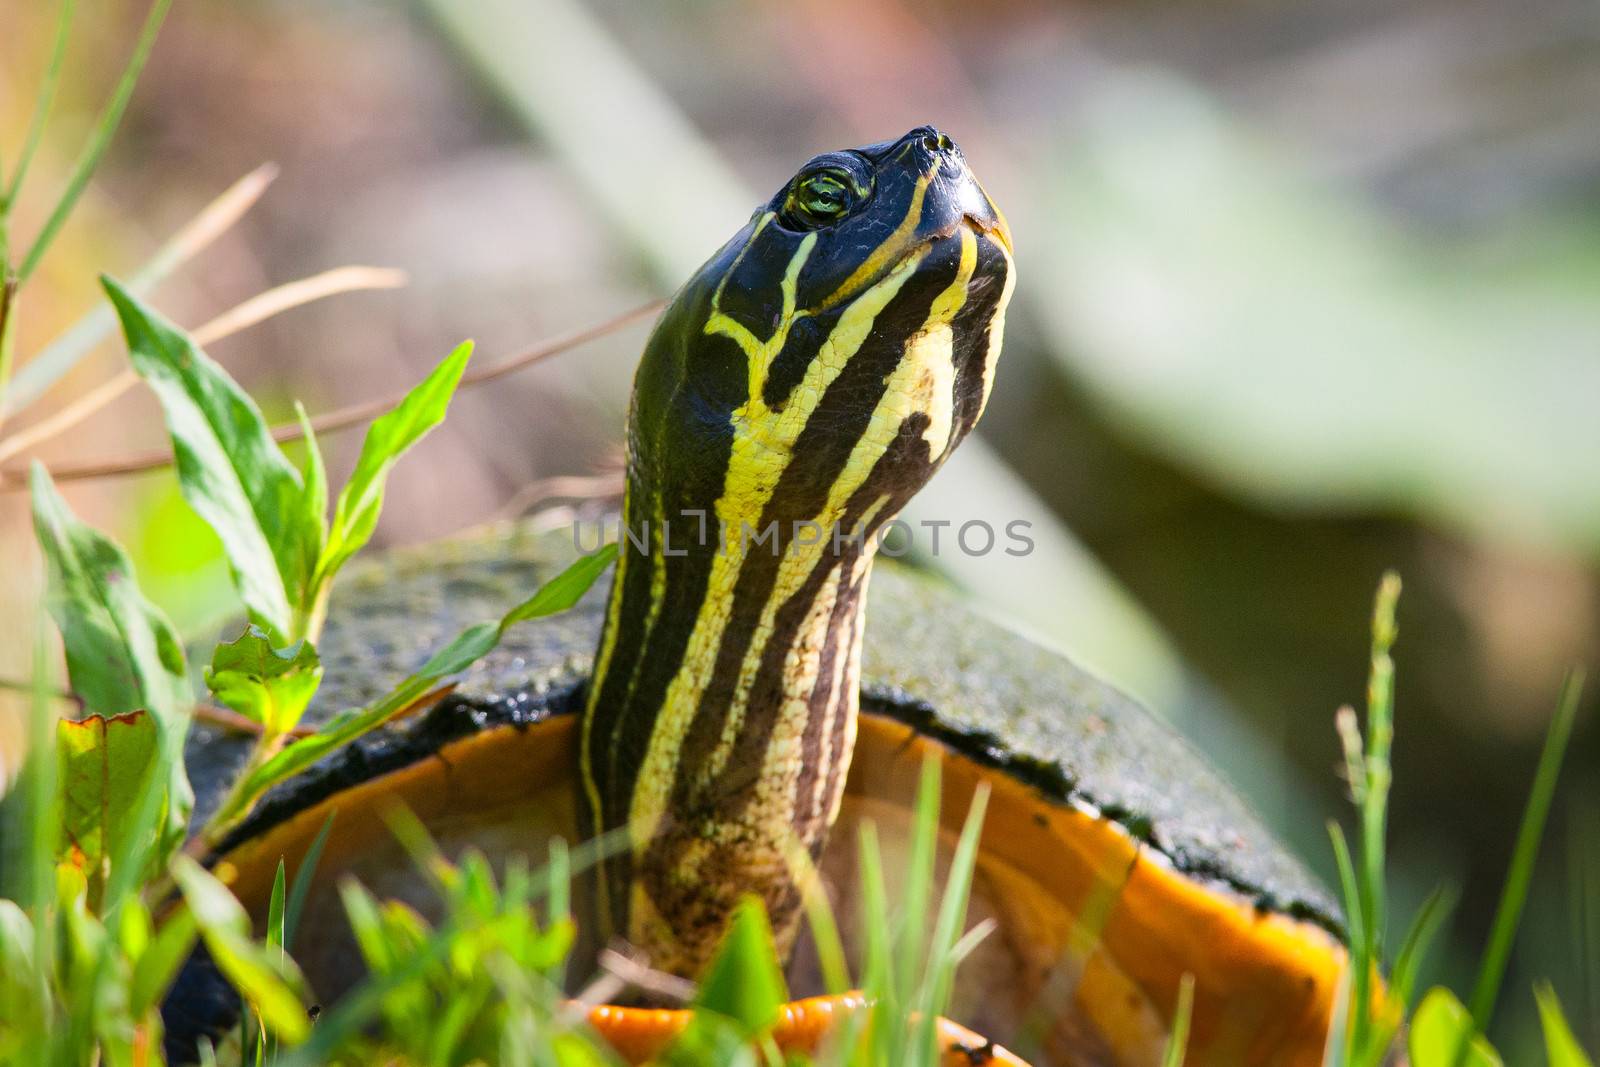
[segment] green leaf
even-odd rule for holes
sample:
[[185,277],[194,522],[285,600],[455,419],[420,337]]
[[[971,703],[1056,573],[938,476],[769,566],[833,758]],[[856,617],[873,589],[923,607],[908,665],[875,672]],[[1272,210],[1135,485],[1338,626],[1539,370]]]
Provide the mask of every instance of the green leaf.
[[261,793],[301,771],[413,706],[444,678],[465,670],[495,647],[504,629],[516,620],[567,609],[581,597],[616,554],[614,543],[574,562],[526,602],[511,610],[499,623],[483,622],[466,629],[387,695],[372,704],[342,711],[313,736],[296,740],[251,771],[230,796],[230,802],[213,818],[212,827],[225,826],[244,813]]
[[555,614],[568,610],[575,605],[616,557],[619,545],[611,543],[569,565],[563,572],[545,584],[533,595],[513,609],[505,616],[500,625],[501,632],[519,622]]
[[58,787],[60,791],[61,832],[58,859],[82,869],[88,882],[91,908],[98,908],[112,858],[126,847],[130,833],[135,831],[140,802],[159,766],[159,729],[148,712],[138,711],[108,718],[96,714],[80,721],[58,720],[57,729]]
[[325,584],[347,560],[369,540],[379,516],[389,473],[400,456],[441,422],[474,347],[470,341],[457,347],[391,411],[371,423],[354,471],[339,496],[331,529],[316,568],[316,584]]
[[415,677],[430,683],[451,674],[465,670],[497,645],[501,628],[493,623],[479,623],[465,630],[428,660]]
[[303,640],[286,649],[275,649],[268,634],[251,624],[235,641],[219,644],[205,673],[206,684],[218,701],[262,726],[267,739],[277,737],[295,728],[320,684],[323,669],[315,649],[308,641]]
[[[304,491],[301,500],[302,519],[307,539],[306,550],[308,561],[319,561],[325,548],[327,536],[328,482],[321,449],[312,423],[302,404],[296,400],[295,412],[302,431],[305,453],[302,470]],[[327,596],[327,586],[318,584],[313,573],[298,605],[297,635],[316,639],[320,632]]]
[[[1470,1014],[1453,993],[1442,987],[1435,987],[1424,997],[1412,1019],[1408,1045],[1412,1067],[1504,1067],[1499,1054],[1476,1029]],[[1457,1059],[1458,1050],[1464,1046],[1464,1054]]]
[[700,985],[695,1007],[735,1021],[746,1037],[772,1027],[788,996],[771,929],[764,907],[758,898],[746,897],[738,905],[722,942]]
[[1567,1022],[1562,1007],[1551,985],[1547,981],[1535,985],[1535,994],[1538,1004],[1545,1042],[1549,1067],[1592,1067],[1592,1062],[1578,1043]]
[[[165,767],[165,830],[160,834],[162,854],[182,841],[193,799],[181,757],[191,700],[182,648],[176,634],[161,612],[141,595],[129,559],[116,544],[76,518],[65,505],[42,466],[35,464],[30,473],[33,514],[38,540],[49,569],[47,602],[63,638],[71,684],[89,712],[106,717],[137,710],[148,710],[156,726]],[[157,816],[162,802],[153,783],[135,808],[140,818]]]
[[431,658],[419,672],[409,677],[383,698],[370,705],[341,712],[314,735],[297,740],[266,761],[250,775],[245,784],[245,792],[252,797],[308,767],[333,751],[364,735],[410,707],[444,677],[463,670],[494,647],[498,639],[496,624],[481,623],[465,631]]
[[212,825],[226,826],[244,813],[255,798],[276,784],[302,771],[335,750],[364,735],[405,710],[429,691],[432,679],[426,675],[412,675],[387,696],[370,705],[341,712],[314,735],[296,740],[266,760],[248,775],[232,795],[233,804],[217,813]]
[[135,1015],[141,1016],[159,1005],[183,964],[190,955],[198,933],[198,927],[192,914],[187,907],[179,906],[171,912],[142,952],[135,958],[129,993],[130,1006]]
[[309,1019],[296,991],[302,984],[297,970],[282,952],[251,940],[247,913],[226,887],[193,859],[181,854],[173,858],[172,873],[200,929],[201,934],[219,969],[260,1015],[267,1028],[289,1042],[303,1041],[309,1031]]
[[72,688],[90,712],[111,715],[147,707],[161,719],[170,719],[189,705],[184,655],[176,634],[161,612],[141,596],[129,559],[113,541],[76,519],[57,492],[44,468],[36,463],[31,472],[32,503],[37,537],[49,569],[48,609],[62,633]]
[[183,496],[223,541],[236,588],[253,618],[278,636],[294,637],[294,610],[309,589],[322,533],[320,523],[309,523],[304,504],[305,488],[300,474],[273,439],[257,405],[186,333],[155,313],[111,278],[101,280],[120,318],[133,367],[152,388],[164,409]]

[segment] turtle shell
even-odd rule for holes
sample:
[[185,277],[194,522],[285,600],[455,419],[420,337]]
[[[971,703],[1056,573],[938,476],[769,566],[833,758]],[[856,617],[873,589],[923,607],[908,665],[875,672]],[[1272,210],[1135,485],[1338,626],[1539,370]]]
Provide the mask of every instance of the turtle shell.
[[[930,751],[943,761],[943,819],[952,835],[981,785],[991,792],[974,891],[973,917],[994,917],[998,929],[963,970],[952,1014],[991,1037],[1034,1054],[1038,1063],[1133,1066],[1159,1063],[1181,977],[1193,973],[1197,990],[1188,1064],[1318,1065],[1344,959],[1336,905],[1186,741],[1137,703],[1066,659],[975,613],[934,579],[885,559],[872,576],[863,661],[862,717],[845,805],[821,867],[851,941],[854,823],[871,817],[888,849],[908,818],[919,765]],[[532,848],[553,833],[572,834],[576,716],[602,621],[606,582],[599,583],[571,612],[517,626],[434,707],[364,738],[269,794],[221,847],[245,905],[262,914],[279,857],[293,866],[333,809],[339,817],[318,871],[318,886],[352,872],[381,894],[404,896],[417,890],[403,852],[383,846],[382,801],[398,799],[412,807],[447,847]],[[320,650],[327,673],[308,724],[385,693],[464,627],[498,616],[577,557],[571,536],[523,526],[500,526],[455,540],[373,557],[351,567],[337,586]],[[248,751],[248,740],[199,724],[187,752],[200,821],[214,808]],[[304,922],[328,924],[304,965],[323,997],[352,980],[349,945],[338,936],[337,893],[315,893]],[[810,955],[802,944],[790,980],[804,994]]]

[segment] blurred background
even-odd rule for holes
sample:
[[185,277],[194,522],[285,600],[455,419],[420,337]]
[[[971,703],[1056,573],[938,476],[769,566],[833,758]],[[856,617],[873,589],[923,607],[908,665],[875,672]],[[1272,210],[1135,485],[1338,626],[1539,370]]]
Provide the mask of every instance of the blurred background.
[[[15,431],[35,424],[119,374],[126,360],[108,340],[56,382],[26,366],[96,304],[99,271],[129,278],[221,192],[266,161],[278,168],[256,207],[152,291],[156,306],[191,328],[268,287],[352,263],[405,271],[405,288],[342,295],[290,311],[210,347],[278,420],[394,393],[469,336],[485,363],[667,294],[809,156],[935,123],[957,139],[1015,230],[1020,278],[998,384],[981,432],[918,500],[916,518],[1034,523],[1035,554],[933,560],[990,612],[1135,692],[1222,765],[1309,865],[1331,877],[1325,820],[1346,815],[1332,715],[1364,694],[1371,596],[1384,567],[1403,574],[1392,852],[1403,910],[1446,879],[1463,898],[1430,973],[1467,985],[1492,912],[1541,739],[1567,667],[1600,664],[1600,10],[1585,0],[1135,3],[697,0],[650,6],[619,0],[179,0],[86,201],[40,268],[20,313]],[[422,542],[547,503],[553,477],[615,472],[628,382],[648,325],[641,323],[458,399],[446,424],[397,470],[377,542]],[[1591,684],[1495,1034],[1510,1063],[1535,1062],[1531,980],[1551,977],[1591,1048],[1600,1036],[1600,734]],[[189,634],[208,634],[232,610],[216,542],[185,510],[169,472],[65,483],[71,505],[129,546],[145,584]],[[13,228],[36,231],[114,81],[146,11],[131,0],[81,0],[57,105]],[[26,675],[40,577],[23,495],[0,486],[0,676]],[[54,4],[0,0],[0,142],[14,158],[51,45]],[[71,429],[0,464],[12,472],[34,454],[59,470],[162,446],[157,406],[135,389]],[[325,440],[336,478],[354,462],[359,434]]]

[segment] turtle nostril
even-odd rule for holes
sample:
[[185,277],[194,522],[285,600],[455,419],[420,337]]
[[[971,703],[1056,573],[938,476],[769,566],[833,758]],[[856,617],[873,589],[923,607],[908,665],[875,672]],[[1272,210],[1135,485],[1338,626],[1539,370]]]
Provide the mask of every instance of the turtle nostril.
[[929,131],[923,135],[921,140],[922,146],[931,152],[937,152],[946,147],[948,143],[948,138],[943,135]]

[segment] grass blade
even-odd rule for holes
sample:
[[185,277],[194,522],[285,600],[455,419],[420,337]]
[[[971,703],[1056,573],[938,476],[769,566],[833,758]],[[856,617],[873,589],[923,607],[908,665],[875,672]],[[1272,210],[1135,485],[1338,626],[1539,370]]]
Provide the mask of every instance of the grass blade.
[[1182,1067],[1186,1054],[1193,1009],[1195,982],[1194,974],[1186,972],[1182,977],[1169,1040],[1163,1058],[1163,1067]]
[[1580,1046],[1567,1021],[1564,1012],[1552,986],[1547,982],[1541,982],[1534,988],[1538,1005],[1550,1067],[1592,1067],[1592,1063]]
[[837,921],[819,872],[809,853],[798,840],[790,842],[789,863],[797,884],[819,964],[825,991],[830,994],[842,994],[852,988],[845,952]]
[[[233,184],[180,229],[130,278],[126,288],[141,298],[228,230],[256,203],[279,172],[271,163],[260,166]],[[11,384],[9,401],[0,400],[0,422],[8,411],[24,409],[50,389],[115,329],[118,320],[108,302],[100,304],[77,321],[20,368]]]
[[1457,894],[1453,887],[1441,885],[1432,892],[1419,910],[1395,958],[1391,984],[1394,993],[1405,1010],[1410,1008],[1416,988],[1416,980],[1423,960],[1443,923],[1455,906]]
[[294,940],[322,852],[330,835],[336,813],[331,811],[312,843],[305,853],[298,867],[286,903],[284,921],[284,946],[286,951],[292,951]]
[[60,7],[51,54],[38,92],[26,135],[9,183],[0,199],[0,213],[8,213],[15,201],[43,134],[59,82],[74,9],[74,0],[62,0]]
[[930,946],[917,1007],[930,1029],[936,1016],[943,1013],[949,1001],[957,961],[956,946],[965,921],[989,793],[985,783],[975,794],[950,864]]
[[1480,1032],[1486,1030],[1493,1012],[1527,896],[1540,843],[1572,728],[1583,684],[1583,672],[1575,670],[1567,679],[1554,717],[1548,731],[1517,837],[1512,859],[1485,952],[1469,1003],[1472,1019]]
[[1329,820],[1328,829],[1338,871],[1348,927],[1350,954],[1346,981],[1341,984],[1341,996],[1347,1008],[1346,1023],[1330,1040],[1338,1051],[1342,1062],[1349,1062],[1357,1058],[1357,1052],[1366,1042],[1370,1019],[1369,978],[1375,961],[1370,958],[1365,928],[1366,907],[1343,829],[1337,822]]
[[923,970],[927,948],[927,911],[932,897],[938,832],[941,768],[937,759],[931,755],[923,760],[914,808],[911,848],[906,867],[901,909],[894,951],[896,994],[901,1003],[909,1003],[919,975]]
[[19,282],[26,282],[72,211],[96,168],[121,120],[138,78],[144,67],[172,0],[154,0],[135,45],[134,50],[109,102],[97,121],[88,143],[80,156],[56,205],[19,266],[17,276]]
[[270,896],[266,934],[267,944],[280,950],[280,959],[287,959],[285,948],[285,918],[286,874],[284,861],[280,858],[275,874],[273,886]]
[[[406,282],[402,272],[378,268],[352,266],[336,269],[269,289],[241,302],[191,331],[192,338],[202,347],[243,330],[283,312],[315,300],[349,292],[397,288]],[[0,440],[0,462],[33,448],[77,426],[138,384],[140,376],[130,370],[120,373],[46,417]],[[129,284],[129,291],[139,293],[139,287]],[[115,319],[106,318],[107,330]]]
[[297,993],[302,983],[297,969],[279,950],[258,944],[249,937],[249,916],[227,888],[192,858],[181,854],[173,859],[172,874],[219,969],[257,1012],[268,1029],[291,1041],[302,1041],[307,1035],[309,1024]]

